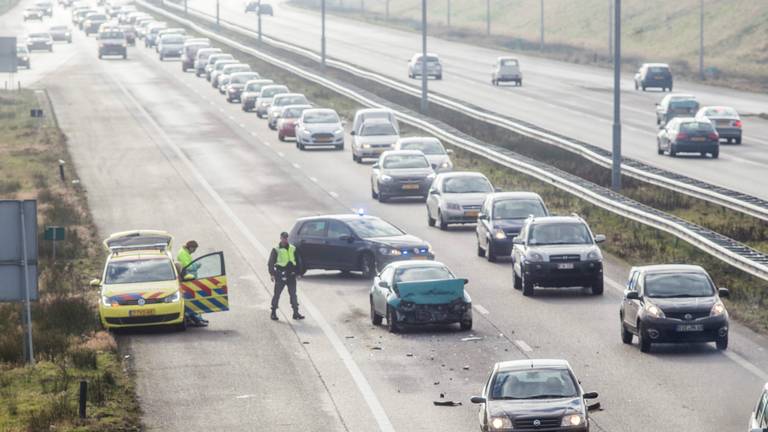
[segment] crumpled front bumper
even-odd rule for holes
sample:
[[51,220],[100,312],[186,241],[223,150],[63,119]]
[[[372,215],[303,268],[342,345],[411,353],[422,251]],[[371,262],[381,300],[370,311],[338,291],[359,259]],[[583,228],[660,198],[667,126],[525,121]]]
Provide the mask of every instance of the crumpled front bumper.
[[472,308],[471,303],[465,302],[464,299],[457,299],[452,302],[444,304],[419,304],[401,301],[397,308],[394,309],[395,317],[399,323],[409,325],[444,324],[472,321]]

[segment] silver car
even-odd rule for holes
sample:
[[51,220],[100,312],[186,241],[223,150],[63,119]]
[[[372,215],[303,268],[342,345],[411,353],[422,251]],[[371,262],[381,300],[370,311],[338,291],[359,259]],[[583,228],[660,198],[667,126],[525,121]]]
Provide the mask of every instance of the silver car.
[[750,417],[749,426],[747,429],[748,432],[765,432],[768,428],[768,383],[766,383],[763,388],[754,410]]
[[211,45],[209,40],[205,38],[190,38],[185,41],[182,50],[182,60],[181,64],[182,72],[185,72],[189,69],[194,69],[197,53],[202,49],[209,48]]
[[335,110],[331,109],[305,109],[295,126],[296,146],[298,149],[303,150],[307,147],[324,146],[332,146],[337,150],[344,150],[344,130],[341,120]]
[[229,75],[230,79],[229,83],[226,88],[226,93],[227,101],[231,103],[236,101],[240,101],[242,93],[245,87],[246,83],[261,78],[257,72],[247,71],[249,72],[236,72]]
[[494,86],[498,86],[501,82],[513,82],[518,86],[522,86],[523,77],[519,65],[518,59],[511,57],[498,57],[493,67],[491,81]]
[[284,85],[269,85],[262,88],[256,101],[256,111],[259,118],[265,117],[269,108],[270,107],[275,96],[281,94],[289,93],[288,87]]
[[494,189],[490,182],[481,172],[451,172],[437,175],[429,191],[429,195],[426,202],[427,218],[429,227],[438,224],[441,230],[446,230],[449,224],[459,224],[476,223],[479,212],[488,194],[493,193]]
[[388,119],[376,118],[365,120],[357,132],[353,135],[352,148],[352,159],[360,164],[364,158],[377,158],[384,152],[393,149],[394,145],[400,137],[397,131]]
[[267,111],[268,125],[270,129],[275,130],[280,111],[284,107],[290,105],[302,105],[309,104],[309,102],[303,94],[297,93],[278,94],[274,97],[271,105]]
[[145,33],[144,39],[145,43],[145,47],[149,48],[155,46],[157,39],[158,33],[163,30],[167,28],[167,23],[163,22],[156,22],[149,25]]
[[177,34],[168,34],[160,36],[159,42],[157,46],[159,59],[163,62],[166,58],[173,57],[181,57],[185,39],[184,35]]
[[219,75],[221,75],[223,70],[226,66],[233,65],[242,64],[236,60],[218,60],[214,65],[211,72],[211,76],[210,83],[213,88],[218,88],[219,85],[218,80]]
[[742,138],[742,122],[737,111],[731,107],[721,106],[707,106],[700,109],[696,115],[697,121],[709,120],[715,127],[720,139],[724,139],[728,142],[735,142],[735,144],[741,144]]
[[384,203],[392,197],[418,197],[425,199],[436,175],[422,152],[413,150],[402,150],[400,151],[387,151],[381,154],[378,161],[372,166],[371,181],[371,197]]
[[160,30],[157,34],[155,41],[155,50],[159,55],[159,44],[163,36],[168,35],[175,34],[180,35],[186,38],[186,31],[181,28],[167,28]]
[[256,102],[263,87],[274,84],[273,80],[265,79],[258,79],[256,80],[248,81],[245,86],[241,95],[242,111],[249,112],[256,107]]
[[210,82],[212,73],[216,66],[216,63],[220,61],[230,61],[227,63],[235,63],[237,62],[233,55],[225,53],[221,53],[215,54],[209,56],[205,69],[206,80]]
[[[441,80],[443,75],[443,70],[441,61],[438,55],[433,53],[427,53],[426,60],[427,58],[427,77],[433,77],[438,80]],[[422,54],[414,54],[408,63],[408,77],[411,78],[421,77],[423,68],[422,67]]]
[[452,149],[446,150],[438,139],[433,137],[408,137],[399,139],[394,146],[394,150],[419,150],[423,152],[429,161],[433,169],[437,173],[451,171],[454,167],[449,155],[453,153]]
[[218,48],[201,48],[197,52],[193,67],[195,71],[196,76],[199,77],[205,73],[205,69],[208,60],[212,55],[221,53],[223,51]]

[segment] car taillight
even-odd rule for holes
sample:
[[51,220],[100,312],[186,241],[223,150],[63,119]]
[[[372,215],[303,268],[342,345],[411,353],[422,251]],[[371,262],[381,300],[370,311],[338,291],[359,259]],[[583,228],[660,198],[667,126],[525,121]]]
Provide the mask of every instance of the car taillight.
[[717,140],[719,139],[719,135],[715,132],[711,132],[708,134],[708,138],[711,140]]
[[676,140],[686,140],[688,139],[688,135],[685,133],[681,133],[683,132],[679,133],[678,133],[676,137]]
[[741,128],[742,126],[742,121],[738,120],[735,120],[733,123],[733,127]]

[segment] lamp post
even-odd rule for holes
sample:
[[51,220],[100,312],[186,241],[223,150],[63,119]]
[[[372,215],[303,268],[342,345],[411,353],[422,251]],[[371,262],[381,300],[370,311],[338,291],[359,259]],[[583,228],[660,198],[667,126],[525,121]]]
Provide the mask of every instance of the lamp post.
[[543,53],[544,47],[544,0],[540,0],[540,51],[542,51]]
[[703,80],[705,79],[704,68],[704,0],[700,0],[700,26],[699,49],[699,67],[700,79]]
[[428,87],[427,64],[427,0],[422,0],[422,41],[421,76],[422,80],[421,91],[421,98],[420,109],[422,114],[427,114],[428,108]]
[[614,15],[614,39],[615,43],[614,52],[614,99],[613,104],[614,111],[613,118],[612,141],[612,170],[611,183],[613,191],[620,191],[621,187],[621,131],[620,108],[620,88],[621,66],[621,0],[615,0]]
[[326,29],[326,24],[325,20],[326,10],[326,0],[321,0],[321,62],[324,67],[326,64],[326,35],[325,37]]

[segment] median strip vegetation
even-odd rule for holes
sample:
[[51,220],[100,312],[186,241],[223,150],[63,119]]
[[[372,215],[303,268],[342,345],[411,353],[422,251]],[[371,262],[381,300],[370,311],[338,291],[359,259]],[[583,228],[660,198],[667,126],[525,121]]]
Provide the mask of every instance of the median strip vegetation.
[[[457,169],[481,171],[504,190],[527,190],[539,193],[553,212],[560,214],[578,213],[587,219],[595,232],[605,233],[609,238],[603,249],[633,266],[655,263],[685,263],[702,265],[712,274],[719,286],[731,288],[732,295],[728,302],[731,313],[738,320],[757,330],[768,332],[768,282],[732,267],[671,235],[625,218],[595,206],[555,187],[455,147],[454,161]],[[627,190],[632,191],[631,198],[706,226],[701,220],[714,225],[711,229],[764,250],[768,249],[768,227],[754,218],[671,191],[642,183],[625,176]],[[586,163],[571,153],[519,136],[511,136],[509,131],[495,131],[490,136],[484,131],[490,127],[432,105],[431,116],[451,125],[481,141],[489,142],[522,153],[518,148],[542,148],[545,155],[551,152],[557,155],[548,158],[562,162],[561,170],[568,166],[590,178],[598,179],[606,174],[598,172],[599,166],[585,167]],[[292,91],[303,92],[313,103],[336,110],[343,117],[350,119],[359,105],[350,99],[243,52],[222,45],[225,51],[234,53],[236,57],[249,64],[263,76],[288,85]],[[328,77],[344,83],[359,92],[399,103],[407,109],[418,109],[418,99],[398,92],[329,68],[324,72]],[[259,49],[319,73],[316,64],[304,58],[277,50],[262,44]],[[247,45],[256,43],[251,39],[220,29],[221,34]],[[403,135],[425,135],[422,131],[409,127],[402,127]],[[209,26],[200,20],[188,18],[202,26]],[[475,132],[479,137],[466,131]]]
[[[88,208],[85,192],[79,182],[66,148],[66,138],[57,126],[50,105],[44,95],[25,90],[20,92],[0,92],[0,199],[38,199],[38,226],[62,226],[66,228],[66,239],[56,244],[56,261],[52,259],[52,243],[44,240],[42,232],[38,233],[39,255],[38,263],[40,299],[32,303],[33,339],[36,365],[30,366],[23,364],[21,316],[21,304],[0,302],[0,430],[10,432],[30,432],[55,430],[109,432],[141,430],[139,405],[135,395],[133,379],[121,357],[113,337],[100,329],[97,308],[98,293],[88,286],[88,277],[100,273],[103,254],[99,237]],[[80,420],[78,413],[79,382],[84,380],[88,383],[87,416]],[[32,108],[42,108],[45,116],[42,120],[29,117]],[[64,161],[65,175],[63,181],[59,173],[59,160]]]

